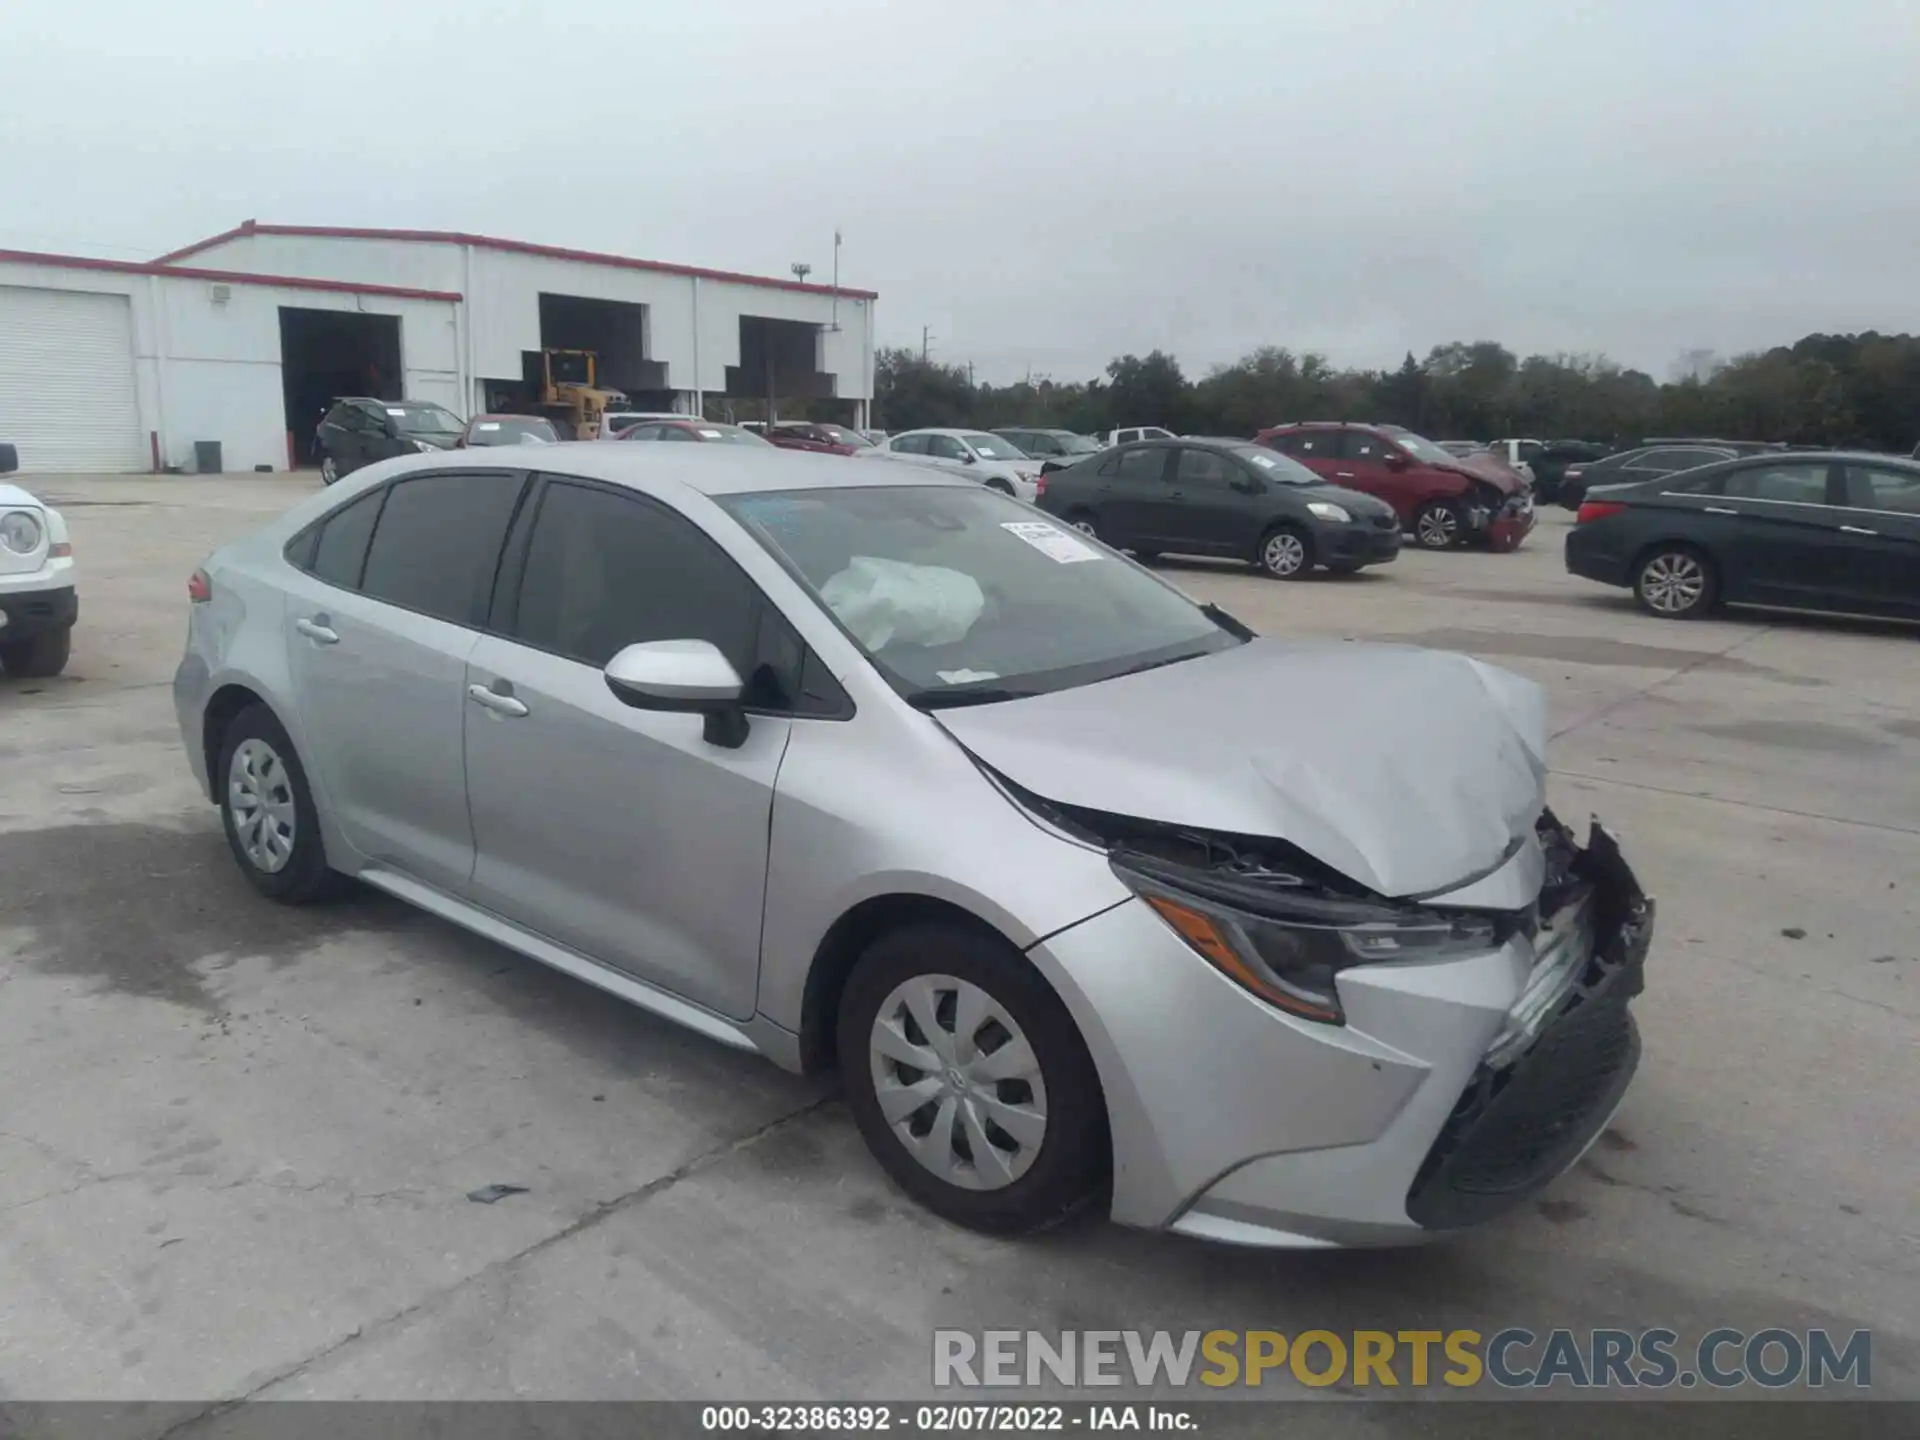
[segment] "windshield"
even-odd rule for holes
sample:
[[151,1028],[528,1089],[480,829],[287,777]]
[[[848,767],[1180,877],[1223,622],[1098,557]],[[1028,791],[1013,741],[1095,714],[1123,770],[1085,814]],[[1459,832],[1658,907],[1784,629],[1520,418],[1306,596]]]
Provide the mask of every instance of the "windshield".
[[1431,463],[1452,464],[1456,457],[1434,442],[1411,432],[1390,432],[1390,438],[1416,458]]
[[738,444],[768,448],[776,448],[760,436],[734,425],[708,423],[694,426],[694,432],[701,441]]
[[1264,479],[1277,484],[1302,485],[1326,485],[1326,480],[1294,459],[1261,446],[1247,444],[1232,447],[1235,455],[1258,470]]
[[478,446],[523,443],[533,444],[558,442],[558,435],[551,423],[544,418],[529,417],[525,418],[505,418],[475,421],[469,436],[469,443]]
[[1019,460],[1031,458],[1017,446],[1002,437],[983,433],[963,433],[961,438],[974,452],[983,458],[994,460]]
[[385,413],[399,431],[406,433],[459,435],[464,428],[462,423],[450,412],[434,404],[385,404]]
[[734,495],[719,500],[768,549],[788,566],[863,649],[890,684],[913,702],[931,707],[1009,699],[1088,684],[1126,672],[1231,648],[1245,642],[1154,575],[1004,496],[976,487],[892,486]]

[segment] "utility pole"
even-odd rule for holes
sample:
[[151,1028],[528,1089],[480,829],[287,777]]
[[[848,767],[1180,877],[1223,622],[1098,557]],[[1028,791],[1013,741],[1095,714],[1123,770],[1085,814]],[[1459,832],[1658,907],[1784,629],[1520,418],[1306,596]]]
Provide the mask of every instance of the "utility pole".
[[833,270],[830,330],[836,332],[840,329],[837,318],[838,284],[840,253],[842,238],[840,230],[836,227],[833,239]]
[[930,328],[923,324],[921,359],[923,364],[927,362],[929,356]]
[[974,364],[970,360],[967,364],[968,382],[970,389],[974,388]]

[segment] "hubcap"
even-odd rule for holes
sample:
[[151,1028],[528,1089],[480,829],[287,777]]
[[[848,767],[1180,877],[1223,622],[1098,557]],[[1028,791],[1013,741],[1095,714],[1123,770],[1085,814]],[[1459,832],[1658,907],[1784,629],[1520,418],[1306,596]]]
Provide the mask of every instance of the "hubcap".
[[1434,548],[1443,548],[1451,545],[1457,535],[1458,519],[1451,510],[1442,506],[1422,511],[1417,520],[1417,536],[1422,544]]
[[230,763],[228,805],[241,848],[254,867],[268,874],[280,872],[290,860],[296,838],[296,807],[290,779],[283,761],[266,741],[250,737],[237,747]]
[[323,457],[321,469],[323,483],[329,484],[334,483],[337,477],[337,469],[335,461],[331,456]]
[[977,1191],[1003,1188],[1026,1174],[1040,1151],[1047,1129],[1047,1100],[1037,1057],[1017,1023],[986,991],[962,978],[923,974],[896,986],[879,1009],[870,1034],[871,1075],[881,1112],[908,1153],[929,1172],[958,1188]]
[[1096,529],[1093,521],[1083,518],[1072,522],[1073,528],[1086,535],[1092,537],[1096,535]]
[[1269,538],[1263,550],[1263,564],[1268,571],[1277,575],[1291,575],[1300,570],[1306,559],[1305,546],[1298,537],[1288,532],[1282,532]]
[[1693,556],[1677,552],[1657,556],[1648,562],[1642,573],[1642,591],[1651,609],[1670,614],[1682,613],[1698,604],[1704,594],[1706,582],[1704,568]]

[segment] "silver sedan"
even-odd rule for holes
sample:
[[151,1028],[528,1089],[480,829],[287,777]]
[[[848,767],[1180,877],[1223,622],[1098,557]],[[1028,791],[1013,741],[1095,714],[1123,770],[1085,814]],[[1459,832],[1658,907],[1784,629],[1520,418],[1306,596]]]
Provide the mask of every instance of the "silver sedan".
[[190,635],[173,687],[187,753],[252,887],[277,902],[314,902],[355,878],[713,1038],[801,1072],[835,1067],[872,1153],[901,1187],[944,1217],[996,1233],[1028,1232],[1103,1196],[1115,1221],[1259,1246],[1406,1242],[1483,1221],[1534,1193],[1576,1160],[1620,1102],[1639,1058],[1629,1000],[1640,988],[1653,911],[1604,829],[1580,842],[1543,808],[1543,698],[1531,683],[1461,655],[1261,638],[1096,542],[980,485],[919,467],[722,446],[618,445],[406,457],[370,466],[211,557],[193,578]]

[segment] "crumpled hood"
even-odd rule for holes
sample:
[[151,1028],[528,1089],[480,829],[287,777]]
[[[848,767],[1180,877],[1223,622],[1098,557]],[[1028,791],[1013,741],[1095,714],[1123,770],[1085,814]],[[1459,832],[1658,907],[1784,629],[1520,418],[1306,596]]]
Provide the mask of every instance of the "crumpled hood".
[[1284,840],[1364,887],[1393,898],[1442,893],[1492,871],[1532,829],[1544,804],[1545,699],[1537,684],[1464,655],[1402,646],[1262,639],[1216,654],[1088,686],[993,705],[939,710],[934,717],[975,757],[1019,786],[1058,803],[1176,825]]
[[1479,454],[1463,457],[1457,457],[1452,467],[1495,486],[1505,495],[1517,494],[1527,486],[1526,478],[1516,471],[1488,455]]

